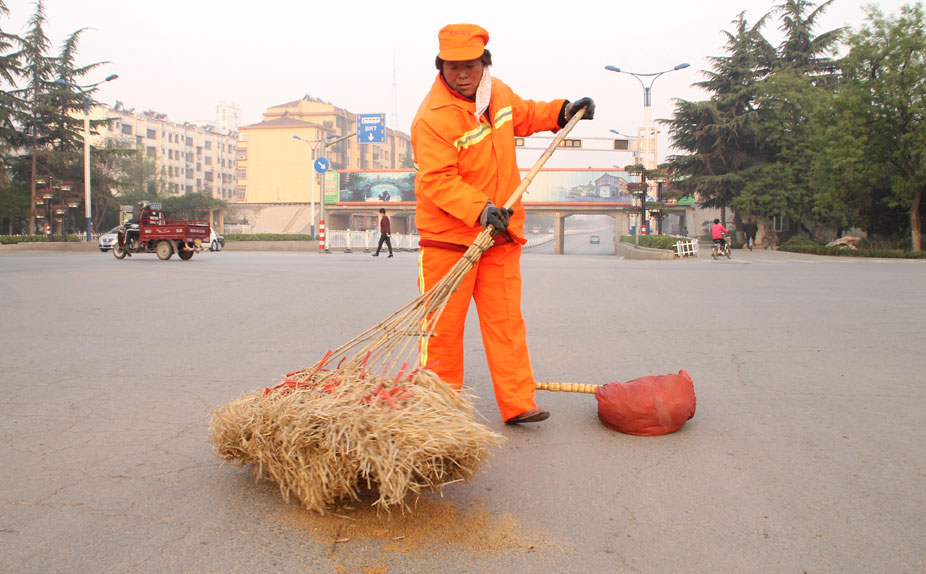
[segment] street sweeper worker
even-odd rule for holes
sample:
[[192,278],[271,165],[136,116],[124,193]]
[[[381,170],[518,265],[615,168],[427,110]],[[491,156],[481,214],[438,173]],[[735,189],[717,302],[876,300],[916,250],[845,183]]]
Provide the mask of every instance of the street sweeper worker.
[[423,294],[446,275],[484,228],[493,227],[494,242],[450,297],[436,328],[436,336],[422,338],[418,358],[457,391],[462,388],[464,371],[463,348],[464,324],[471,299],[475,299],[483,342],[499,410],[505,423],[538,422],[549,418],[549,412],[538,407],[534,399],[535,385],[526,342],[526,330],[521,311],[520,259],[524,236],[525,211],[519,199],[510,210],[503,206],[521,182],[515,155],[515,139],[543,131],[557,132],[579,110],[585,108],[585,120],[594,117],[594,102],[588,97],[572,102],[562,99],[546,102],[523,99],[504,83],[490,75],[492,56],[485,47],[490,37],[486,30],[473,24],[451,24],[439,30],[438,74],[418,110],[410,131],[416,167],[416,224],[420,232],[419,287]]

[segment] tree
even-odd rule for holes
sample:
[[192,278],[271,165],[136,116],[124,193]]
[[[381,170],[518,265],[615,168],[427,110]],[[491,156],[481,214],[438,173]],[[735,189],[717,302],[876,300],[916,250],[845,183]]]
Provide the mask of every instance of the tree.
[[666,121],[675,146],[689,153],[670,157],[668,164],[677,188],[692,193],[696,191],[702,196],[702,206],[725,209],[742,192],[752,172],[765,163],[758,113],[754,103],[759,82],[767,75],[774,61],[774,50],[761,34],[767,15],[750,27],[744,14],[740,13],[734,21],[735,33],[726,32],[726,56],[712,57],[713,69],[705,73],[709,79],[694,84],[711,93],[709,101],[693,102],[681,100],[676,101],[674,118]]
[[[824,136],[817,164],[830,183],[830,188],[842,183],[846,190],[839,193],[858,209],[869,208],[868,220],[871,225],[878,208],[906,210],[912,250],[922,250],[922,224],[921,212],[926,184],[926,101],[922,98],[926,90],[926,23],[922,5],[902,6],[899,16],[890,18],[874,7],[867,8],[868,23],[859,31],[850,35],[848,42],[850,50],[842,65],[848,81],[833,100],[833,114],[823,120],[835,122]],[[829,157],[839,153],[856,160],[857,166],[848,166],[846,161]],[[839,169],[850,169],[854,177],[839,177]]]
[[818,20],[834,0],[828,0],[818,6],[806,0],[787,0],[774,8],[768,15],[778,14],[780,21],[779,28],[786,36],[778,47],[770,72],[758,86],[755,103],[759,110],[763,146],[768,162],[756,172],[733,203],[737,210],[765,216],[787,216],[802,225],[813,220],[814,195],[812,130],[810,118],[839,81],[837,62],[832,57],[844,32],[841,28],[814,35],[814,29]]
[[[25,219],[27,231],[35,232],[36,176],[47,175],[61,181],[83,182],[82,158],[83,132],[82,112],[84,96],[92,97],[93,89],[85,92],[57,81],[61,79],[74,84],[105,61],[83,66],[76,65],[81,28],[66,38],[58,55],[49,55],[51,44],[46,32],[47,24],[44,1],[37,0],[33,14],[28,21],[26,35],[20,37],[0,32],[0,82],[10,90],[0,92],[0,155],[3,161],[3,173],[0,178],[4,199],[0,200],[0,219],[4,219],[9,230],[20,220]],[[71,212],[64,225],[79,229],[80,218],[78,212]],[[0,1],[0,15],[8,14],[6,6]],[[28,171],[18,167],[23,163],[29,164]],[[27,195],[28,201],[18,198],[19,193]]]

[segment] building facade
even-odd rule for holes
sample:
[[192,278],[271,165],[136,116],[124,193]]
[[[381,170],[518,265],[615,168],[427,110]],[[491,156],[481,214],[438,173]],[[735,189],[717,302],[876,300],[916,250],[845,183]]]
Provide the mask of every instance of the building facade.
[[[238,132],[237,177],[239,201],[251,204],[294,204],[319,202],[321,188],[318,175],[313,168],[314,160],[324,154],[332,170],[366,170],[407,168],[412,166],[412,153],[410,137],[405,133],[385,128],[385,143],[359,144],[356,137],[339,138],[356,133],[357,114],[306,95],[302,99],[267,108],[260,123],[241,127]],[[322,145],[326,141],[337,141],[331,145]]]
[[236,173],[238,135],[229,126],[237,126],[237,108],[221,105],[216,117],[223,108],[226,121],[221,128],[210,122],[190,123],[177,123],[168,120],[165,114],[149,111],[138,113],[117,103],[113,108],[99,107],[91,109],[91,120],[108,120],[105,126],[100,126],[95,145],[104,140],[124,149],[138,149],[157,166],[159,194],[180,195],[193,192],[205,192],[216,198],[234,202],[238,200]]

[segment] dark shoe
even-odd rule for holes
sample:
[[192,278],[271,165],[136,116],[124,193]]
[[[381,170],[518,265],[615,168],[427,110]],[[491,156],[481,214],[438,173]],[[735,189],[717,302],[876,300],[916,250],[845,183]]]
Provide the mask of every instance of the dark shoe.
[[515,424],[535,422],[540,422],[550,418],[550,412],[544,409],[536,408],[537,409],[532,409],[505,421],[505,424]]
[[394,255],[390,253],[388,256],[388,258],[392,258],[393,256]]
[[375,253],[371,255],[374,257],[378,257],[378,253]]

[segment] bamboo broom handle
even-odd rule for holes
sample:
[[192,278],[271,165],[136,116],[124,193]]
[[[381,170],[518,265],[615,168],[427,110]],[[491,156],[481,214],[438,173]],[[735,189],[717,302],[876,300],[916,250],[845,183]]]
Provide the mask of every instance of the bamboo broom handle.
[[522,180],[520,184],[502,207],[511,208],[518,200],[531,183],[533,179],[560,144],[560,143],[584,115],[585,107],[576,112],[574,116],[567,123],[556,135],[554,139]]
[[541,390],[563,392],[570,392],[594,394],[599,385],[579,383],[561,383],[539,382],[535,382],[536,388]]

